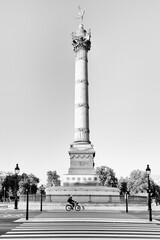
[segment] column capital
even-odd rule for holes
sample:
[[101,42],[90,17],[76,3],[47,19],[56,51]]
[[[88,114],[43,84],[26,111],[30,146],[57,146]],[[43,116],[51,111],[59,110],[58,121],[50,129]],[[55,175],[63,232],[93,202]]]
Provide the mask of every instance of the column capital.
[[77,52],[78,51],[81,49],[83,49],[89,51],[91,46],[91,42],[90,40],[91,36],[91,32],[89,29],[88,33],[83,27],[83,24],[81,24],[80,23],[79,28],[76,32],[72,33],[72,41],[73,51]]

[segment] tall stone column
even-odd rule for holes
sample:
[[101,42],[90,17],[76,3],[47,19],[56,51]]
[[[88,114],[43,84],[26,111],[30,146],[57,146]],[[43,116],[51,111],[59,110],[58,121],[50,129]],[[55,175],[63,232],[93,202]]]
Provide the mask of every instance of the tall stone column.
[[77,32],[72,34],[73,42],[72,41],[73,47],[73,49],[76,55],[75,62],[75,143],[78,142],[90,143],[89,138],[89,109],[88,88],[88,63],[87,54],[90,49],[91,42],[90,41],[90,31],[88,34],[84,29],[82,24],[80,24]]
[[69,156],[70,154],[70,167],[67,174],[64,177],[64,186],[93,186],[98,185],[99,181],[96,173],[94,167],[94,162],[95,152],[92,145],[90,141],[89,130],[89,104],[88,81],[88,62],[87,55],[89,50],[91,46],[91,40],[90,42],[91,35],[90,31],[87,32],[84,28],[82,22],[78,29],[75,33],[72,33],[72,40],[73,50],[75,53],[75,114],[75,131],[73,144],[70,145]]

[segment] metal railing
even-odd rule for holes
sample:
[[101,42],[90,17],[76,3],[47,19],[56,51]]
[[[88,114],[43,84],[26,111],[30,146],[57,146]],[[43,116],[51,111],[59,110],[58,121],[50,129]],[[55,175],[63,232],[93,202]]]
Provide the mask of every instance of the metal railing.
[[[125,196],[115,195],[90,195],[92,194],[86,195],[78,195],[78,194],[72,197],[76,201],[83,203],[103,204],[116,204],[118,205],[125,204],[126,201]],[[42,196],[42,200],[43,202],[58,203],[66,203],[68,198],[68,195],[64,195],[44,195]],[[128,204],[146,205],[147,203],[147,197],[145,196],[133,196],[129,195],[128,198]],[[29,195],[29,201],[34,202],[39,202],[41,199],[41,195],[37,194],[35,195]],[[19,201],[26,201],[26,195],[20,195],[19,197]]]

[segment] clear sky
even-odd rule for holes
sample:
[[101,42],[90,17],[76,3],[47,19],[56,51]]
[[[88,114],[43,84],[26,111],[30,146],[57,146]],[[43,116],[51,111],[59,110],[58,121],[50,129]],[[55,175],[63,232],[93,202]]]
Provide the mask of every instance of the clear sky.
[[95,161],[95,167],[105,165],[113,168],[118,178],[129,176],[130,172],[136,169],[145,170],[148,163],[154,175],[160,175],[160,59],[160,0],[154,0],[57,0],[0,0],[0,171],[13,171],[17,162],[20,166],[21,172],[32,173],[39,177],[42,183],[46,183],[46,172],[50,170],[57,170],[59,175],[67,174],[70,163],[68,152],[70,145],[74,140],[74,65],[75,55],[72,49],[71,33],[77,30],[79,22],[76,18],[79,4],[83,9],[86,5],[86,14],[84,18],[84,25],[86,30],[91,29],[91,39],[92,45],[89,54],[89,93],[90,115],[90,138],[96,152]]

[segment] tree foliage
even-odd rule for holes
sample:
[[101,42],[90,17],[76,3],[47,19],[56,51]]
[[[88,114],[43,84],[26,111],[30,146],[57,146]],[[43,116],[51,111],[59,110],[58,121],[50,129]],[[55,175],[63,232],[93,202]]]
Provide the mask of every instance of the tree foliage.
[[37,186],[39,182],[39,178],[32,174],[26,175],[28,174],[24,173],[21,175],[17,175],[13,174],[7,175],[4,179],[3,183],[2,184],[2,190],[4,194],[4,190],[5,188],[5,193],[6,197],[15,196],[15,195],[18,191],[19,194],[24,194],[26,193],[26,189],[28,189],[30,194],[36,194],[38,188]]
[[56,173],[58,172],[55,171],[48,171],[47,174],[47,187],[58,186],[60,186],[61,183],[59,178],[61,177]]
[[152,191],[152,197],[156,199],[155,200],[156,205],[160,204],[160,186],[156,184],[154,184]]
[[[144,193],[146,193],[148,188],[148,181],[146,172],[139,170],[133,170],[130,174],[130,176],[128,182],[128,188],[131,194]],[[154,186],[154,183],[152,179],[150,179],[151,187],[152,190]]]
[[115,172],[113,171],[114,170],[106,166],[100,166],[102,167],[97,167],[96,172],[99,176],[100,184],[103,186],[113,187],[117,187],[118,183],[118,181],[116,177],[115,176]]
[[6,176],[11,175],[12,175],[14,174],[10,172],[0,171],[0,197],[1,201],[2,199],[6,193],[6,192],[5,188],[4,183]]
[[25,194],[26,193],[26,189],[28,189],[29,193],[32,194],[36,194],[38,188],[39,178],[38,178],[33,174],[26,175],[28,174],[24,173],[21,176],[21,178],[19,184],[20,188],[20,192],[21,194]]
[[13,196],[15,196],[16,192],[19,190],[19,186],[20,176],[14,174],[6,176],[2,184],[2,186],[3,192],[5,188],[6,196],[7,198],[8,196],[9,191],[11,191]]

